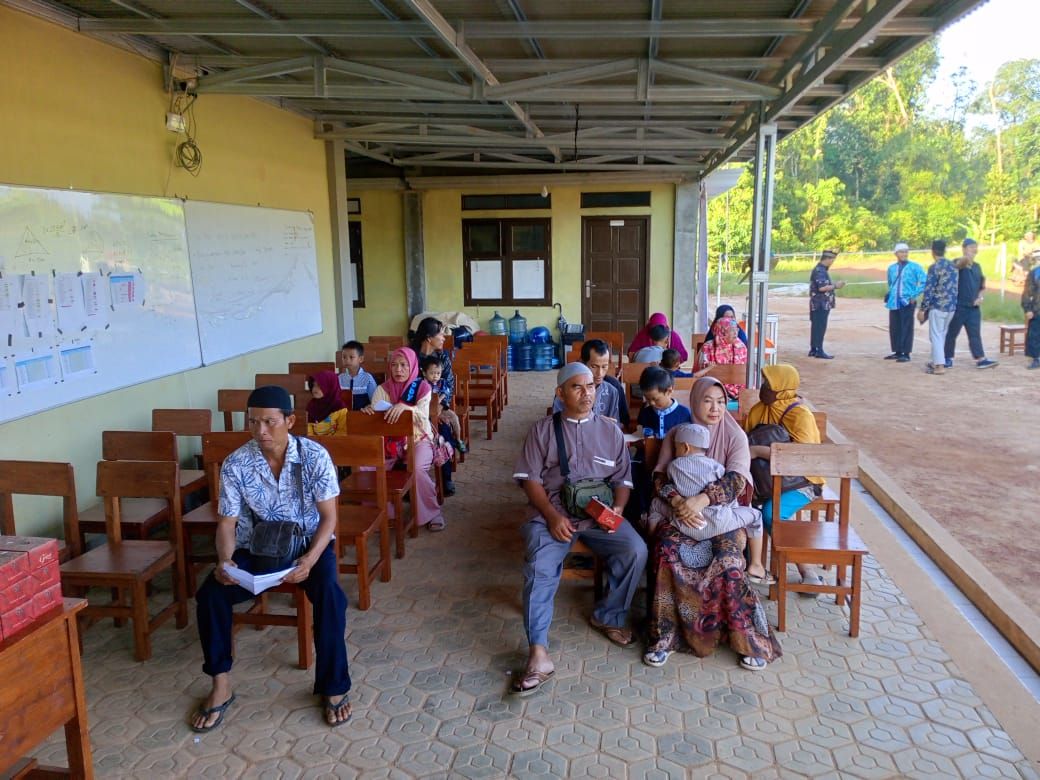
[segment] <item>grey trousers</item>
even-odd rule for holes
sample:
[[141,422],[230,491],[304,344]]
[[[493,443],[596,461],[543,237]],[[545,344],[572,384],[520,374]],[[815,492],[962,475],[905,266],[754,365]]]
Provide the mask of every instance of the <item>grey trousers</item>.
[[933,365],[941,367],[945,366],[945,342],[949,324],[953,317],[953,311],[947,312],[931,310],[928,313],[928,326],[931,350],[931,361]]
[[[553,603],[562,572],[562,564],[570,549],[570,543],[556,541],[551,535],[544,521],[539,518],[526,522],[520,529],[525,548],[523,600],[524,624],[529,644],[548,647],[548,632],[553,616]],[[629,523],[625,522],[612,534],[597,528],[576,532],[574,538],[579,539],[598,555],[604,558],[608,579],[608,592],[595,606],[592,617],[604,624],[622,628],[647,560],[647,549],[644,541]]]

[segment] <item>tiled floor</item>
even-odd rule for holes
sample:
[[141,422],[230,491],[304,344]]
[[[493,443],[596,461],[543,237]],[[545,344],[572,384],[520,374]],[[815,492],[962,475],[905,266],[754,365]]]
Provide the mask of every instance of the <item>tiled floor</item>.
[[[639,648],[617,649],[586,625],[592,601],[589,585],[563,582],[551,635],[558,679],[539,694],[521,701],[507,694],[511,673],[523,663],[518,525],[522,492],[509,481],[515,454],[529,423],[544,413],[551,383],[549,374],[513,374],[510,406],[492,443],[478,438],[458,477],[459,494],[447,503],[448,530],[411,541],[406,559],[394,561],[393,582],[375,584],[371,610],[349,612],[347,641],[352,658],[354,719],[335,731],[324,725],[310,689],[313,674],[295,669],[295,635],[288,629],[240,632],[234,678],[238,698],[219,731],[196,737],[184,720],[207,688],[195,629],[159,629],[151,662],[132,662],[129,631],[100,623],[87,632],[84,662],[95,763],[100,777],[539,777],[665,778],[882,777],[1039,777],[876,561],[868,559],[862,635],[850,640],[834,602],[791,597],[783,658],[758,675],[738,669],[735,655],[724,647],[708,660],[675,654],[662,670],[643,666]],[[65,760],[57,734],[39,756],[50,763]],[[352,597],[355,583],[348,577],[344,586]]]

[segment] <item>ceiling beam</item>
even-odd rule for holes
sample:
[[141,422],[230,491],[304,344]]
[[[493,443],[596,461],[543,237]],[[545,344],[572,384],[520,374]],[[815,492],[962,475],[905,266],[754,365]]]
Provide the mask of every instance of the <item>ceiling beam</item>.
[[204,83],[206,87],[205,91],[210,91],[215,87],[258,79],[276,77],[308,70],[314,67],[316,57],[309,55],[302,57],[298,57],[231,69],[200,77],[200,85]]
[[660,60],[654,60],[649,64],[654,72],[682,80],[753,94],[757,94],[759,100],[770,100],[779,97],[781,90],[776,87],[720,74],[699,68],[694,68]]
[[[542,140],[517,136],[510,138],[499,136],[492,137],[470,134],[434,134],[387,132],[348,129],[316,133],[317,137],[323,140],[350,140],[391,145],[426,147],[474,149],[531,149],[546,148]],[[615,138],[590,136],[583,138],[579,133],[578,142],[581,149],[587,151],[623,151],[654,150],[679,152],[696,149],[708,150],[726,148],[727,142],[722,138],[714,139],[662,138],[658,137],[636,140],[629,136]]]
[[578,84],[597,79],[635,72],[639,62],[637,58],[621,59],[569,70],[502,83],[497,86],[484,87],[484,96],[489,99],[501,100],[519,95],[539,88]]
[[403,72],[395,69],[389,69],[336,58],[325,58],[325,66],[331,71],[394,84],[428,90],[431,92],[465,98],[471,94],[470,86],[451,83]]
[[[815,21],[802,19],[688,19],[659,21],[605,18],[597,19],[537,21],[467,21],[462,31],[467,39],[508,39],[536,37],[540,39],[624,39],[653,37],[679,39],[770,37],[808,34],[812,29]],[[191,17],[172,19],[147,19],[125,17],[100,19],[84,18],[78,19],[78,29],[85,33],[115,33],[141,35],[206,35],[230,37],[244,36],[261,37],[384,38],[441,37],[440,33],[423,22],[333,18],[274,20],[253,18]],[[877,35],[930,37],[937,29],[935,20],[927,17],[911,17],[894,20],[877,31]],[[402,0],[412,6],[429,4],[425,0]],[[847,20],[838,28],[851,29],[853,22]],[[452,40],[463,40],[457,33]]]
[[[428,0],[403,0],[436,34],[449,49],[457,56],[478,76],[485,87],[498,87],[500,83],[495,75]],[[543,132],[530,118],[526,110],[511,99],[502,99],[502,103],[528,130],[536,139],[542,136]],[[550,145],[549,149],[556,159],[560,159],[560,150]]]

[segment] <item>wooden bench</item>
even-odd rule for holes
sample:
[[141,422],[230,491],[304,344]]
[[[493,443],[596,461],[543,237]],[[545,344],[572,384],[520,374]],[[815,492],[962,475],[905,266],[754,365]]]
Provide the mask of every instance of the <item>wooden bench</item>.
[[1027,329],[1025,325],[1000,325],[999,353],[1006,353],[1010,356],[1014,356],[1017,347],[1024,350],[1025,344],[1025,335]]

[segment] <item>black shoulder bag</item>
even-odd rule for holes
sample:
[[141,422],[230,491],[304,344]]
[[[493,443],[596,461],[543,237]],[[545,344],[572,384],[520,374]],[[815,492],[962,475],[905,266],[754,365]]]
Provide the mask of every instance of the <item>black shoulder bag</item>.
[[607,506],[613,506],[613,487],[603,479],[589,478],[572,482],[569,478],[569,460],[564,440],[561,412],[555,412],[552,417],[559,458],[561,475],[565,479],[561,494],[561,501],[566,512],[573,517],[588,518],[586,507],[593,498],[597,499]]
[[[777,424],[761,423],[747,434],[749,445],[756,446],[769,446],[773,443],[789,443],[791,439],[788,431],[782,424],[782,420],[791,409],[800,405],[800,401],[795,401],[784,410]],[[752,458],[750,465],[750,469],[753,482],[755,502],[763,502],[772,498],[772,479],[769,460],[762,458]],[[804,476],[786,476],[782,478],[781,493],[813,485]]]
[[[301,554],[305,551],[310,542],[300,524],[293,521],[268,521],[258,517],[252,510],[248,509],[252,523],[252,533],[250,538],[249,549],[257,573],[277,571],[292,567]],[[297,437],[292,437],[296,443],[298,462],[292,464],[293,476],[302,517],[306,509],[302,470],[302,452]]]

